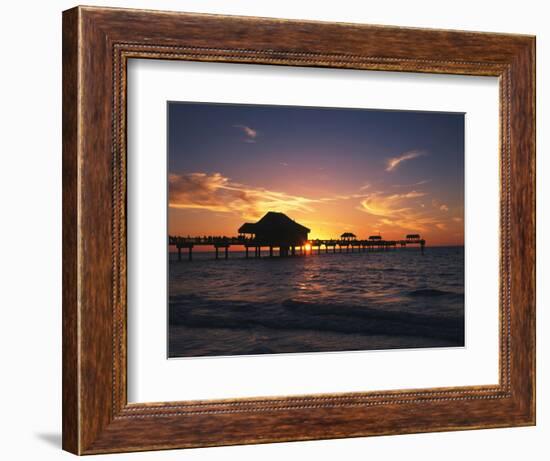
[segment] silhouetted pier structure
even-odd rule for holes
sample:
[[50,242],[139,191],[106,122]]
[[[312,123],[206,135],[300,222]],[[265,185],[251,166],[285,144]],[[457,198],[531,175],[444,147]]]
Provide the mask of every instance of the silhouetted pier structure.
[[407,234],[403,240],[385,240],[379,235],[372,235],[365,239],[358,239],[354,234],[347,232],[341,235],[339,239],[308,239],[307,234],[311,231],[281,213],[268,212],[258,223],[246,223],[241,226],[237,237],[215,236],[191,237],[169,236],[169,244],[177,247],[178,255],[178,260],[182,260],[182,250],[187,249],[187,257],[190,262],[193,257],[193,248],[197,246],[209,246],[215,249],[215,259],[220,259],[220,250],[223,250],[224,259],[228,259],[230,246],[243,246],[245,250],[245,257],[249,259],[252,248],[254,252],[254,258],[262,258],[262,249],[267,249],[270,258],[275,255],[277,249],[279,257],[321,254],[322,250],[326,253],[349,253],[375,251],[386,251],[411,245],[418,246],[423,254],[426,241],[418,234]]
[[271,257],[276,256],[301,256],[325,253],[351,253],[379,251],[385,251],[415,245],[419,246],[422,253],[426,244],[425,239],[382,240],[384,239],[370,240],[356,240],[352,241],[331,239],[327,240],[316,239],[307,241],[302,245],[292,246],[288,248],[259,241],[237,237],[184,237],[170,236],[169,244],[175,246],[178,252],[178,259],[182,260],[182,250],[187,249],[187,260],[193,260],[193,248],[200,246],[209,246],[215,249],[215,259],[220,259],[220,254],[227,260],[229,256],[229,247],[234,246],[243,246],[245,250],[245,258],[258,258],[263,257],[261,252],[265,252]]

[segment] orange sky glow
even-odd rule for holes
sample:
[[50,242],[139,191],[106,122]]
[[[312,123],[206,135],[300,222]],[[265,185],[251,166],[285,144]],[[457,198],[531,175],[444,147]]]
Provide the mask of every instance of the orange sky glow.
[[[390,191],[366,184],[355,190],[348,190],[347,186],[320,175],[311,177],[307,183],[302,180],[297,187],[294,177],[303,173],[294,171],[281,181],[278,191],[236,183],[221,174],[194,173],[187,175],[170,175],[170,234],[185,236],[219,235],[236,236],[238,228],[245,222],[255,222],[269,211],[279,211],[311,229],[310,239],[328,239],[337,238],[344,232],[353,232],[359,238],[366,238],[370,235],[380,234],[387,239],[400,239],[409,233],[420,233],[430,245],[464,245],[463,206],[449,206],[428,191],[428,183],[403,187],[399,185],[389,186]],[[308,193],[300,194],[299,189],[308,189]]]

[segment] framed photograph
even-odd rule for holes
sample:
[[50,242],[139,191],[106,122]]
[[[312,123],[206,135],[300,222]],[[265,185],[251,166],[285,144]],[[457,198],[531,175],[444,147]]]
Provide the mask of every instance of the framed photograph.
[[75,454],[86,454],[533,425],[535,420],[535,38],[528,36],[87,7],[79,7],[63,12],[63,448]]

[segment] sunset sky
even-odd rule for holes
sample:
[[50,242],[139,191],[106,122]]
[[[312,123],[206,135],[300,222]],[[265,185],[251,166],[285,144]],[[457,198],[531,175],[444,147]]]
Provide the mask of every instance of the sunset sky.
[[238,227],[245,222],[255,222],[269,211],[280,211],[311,229],[310,238],[335,238],[346,231],[355,233],[359,239],[379,232],[385,239],[399,239],[410,233],[420,233],[430,245],[464,245],[464,115],[445,113],[223,104],[179,103],[168,104],[169,235],[217,235],[236,236]]

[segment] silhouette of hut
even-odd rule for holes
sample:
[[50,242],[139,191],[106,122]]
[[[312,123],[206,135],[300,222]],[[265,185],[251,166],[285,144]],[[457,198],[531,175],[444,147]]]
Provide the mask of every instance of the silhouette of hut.
[[372,235],[367,239],[371,240],[375,240],[374,241],[378,240],[382,240],[382,236],[380,235]]
[[418,240],[420,239],[420,235],[418,234],[407,234],[406,237],[407,240]]
[[288,248],[294,246],[299,246],[303,245],[307,242],[310,229],[297,223],[283,213],[270,211],[265,215],[256,223],[244,223],[238,230],[239,234],[247,234],[252,235],[256,243],[266,246]]
[[342,240],[348,241],[352,240],[356,240],[356,235],[350,232],[346,232],[342,234],[340,236]]

